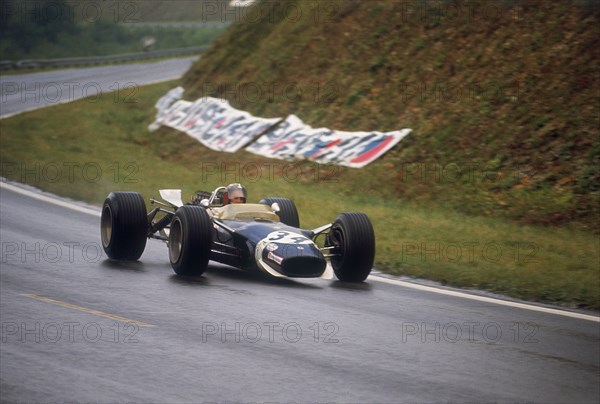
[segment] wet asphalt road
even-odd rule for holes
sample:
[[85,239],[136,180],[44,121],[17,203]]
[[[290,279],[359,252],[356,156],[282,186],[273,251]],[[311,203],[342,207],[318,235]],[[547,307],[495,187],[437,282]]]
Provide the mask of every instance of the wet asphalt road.
[[164,60],[156,62],[119,65],[113,65],[65,70],[55,70],[17,75],[0,75],[0,118],[4,118],[24,112],[88,97],[92,100],[96,100],[118,90],[123,97],[135,96],[138,87],[159,82],[177,79],[190,67],[197,57],[180,58]]
[[598,403],[600,395],[600,323],[438,294],[371,280],[359,285],[320,280],[273,280],[214,264],[201,278],[177,278],[170,268],[165,244],[151,239],[139,263],[109,262],[101,250],[98,212],[94,215],[50,204],[1,188],[0,207],[2,254],[0,276],[0,314],[2,329],[0,352],[0,398],[2,402],[112,402],[144,403],[231,402],[298,402],[491,403]]

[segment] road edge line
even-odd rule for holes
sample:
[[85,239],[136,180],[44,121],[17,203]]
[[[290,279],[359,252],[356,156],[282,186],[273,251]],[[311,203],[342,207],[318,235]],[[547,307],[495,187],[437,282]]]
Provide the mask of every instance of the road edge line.
[[422,291],[430,292],[449,296],[489,303],[533,311],[540,312],[596,322],[600,323],[600,317],[591,315],[554,308],[539,306],[534,304],[517,302],[490,297],[476,295],[458,291],[445,289],[408,282],[375,275],[369,275],[368,280],[400,286]]
[[4,189],[41,201],[58,206],[98,217],[101,217],[101,211],[92,210],[92,209],[77,205],[77,204],[46,195],[26,189],[20,187],[6,182],[3,178],[0,182],[0,188]]

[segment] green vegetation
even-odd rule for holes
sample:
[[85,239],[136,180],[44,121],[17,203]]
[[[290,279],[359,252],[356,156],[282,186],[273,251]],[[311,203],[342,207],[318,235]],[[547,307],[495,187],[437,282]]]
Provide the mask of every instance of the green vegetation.
[[209,150],[183,134],[164,128],[152,133],[146,129],[155,116],[154,102],[176,83],[166,83],[142,88],[135,98],[114,98],[114,94],[105,94],[96,102],[84,100],[35,111],[0,121],[1,138],[0,175],[56,193],[100,205],[109,192],[119,190],[136,190],[146,197],[158,197],[158,188],[182,187],[186,201],[198,189],[208,190],[227,182],[242,181],[248,186],[252,203],[265,196],[284,196],[292,198],[298,205],[302,227],[312,228],[332,220],[342,211],[363,211],[371,217],[376,231],[377,243],[376,267],[390,273],[433,279],[450,285],[489,290],[527,299],[583,307],[600,308],[599,268],[598,263],[599,249],[598,238],[588,232],[572,229],[520,225],[499,218],[471,217],[439,205],[424,205],[416,201],[399,202],[381,197],[379,189],[386,181],[373,176],[370,183],[362,183],[362,191],[346,196],[342,191],[350,180],[349,171],[330,166],[320,166],[303,162],[293,163],[264,159],[243,151],[232,155]]
[[[50,2],[46,7],[43,2],[13,3],[0,25],[0,60],[12,60],[99,56],[139,52],[143,51],[142,38],[151,36],[157,40],[154,49],[159,50],[208,45],[225,30],[224,26],[213,25],[193,28],[164,26],[157,24],[148,24],[142,17],[141,3],[129,2],[125,6],[121,3],[105,4],[103,8],[89,7],[71,7],[68,2],[61,0]],[[25,10],[28,4],[30,9]]]
[[28,43],[24,44],[10,40],[4,39],[0,40],[0,54],[3,60],[48,59],[71,57],[101,56],[140,52],[142,51],[142,44],[141,39],[146,36],[151,36],[157,39],[155,50],[171,49],[205,45],[209,44],[224,30],[217,28],[199,28],[195,29],[179,28],[163,28],[155,27],[141,28],[117,25],[106,23],[99,23],[86,28],[81,28],[76,34],[64,33],[60,34],[56,41],[45,39],[33,42],[31,39],[27,39]]
[[[183,78],[188,100],[207,94],[227,98],[233,106],[263,117],[295,114],[314,127],[328,127],[343,130],[395,130],[408,127],[415,131],[377,162],[361,170],[346,170],[340,179],[339,192],[347,196],[368,192],[400,204],[412,202],[454,210],[466,214],[507,218],[525,224],[558,225],[569,224],[597,232],[600,218],[600,104],[597,97],[600,92],[600,8],[587,1],[516,2],[512,1],[407,2],[397,1],[332,1],[288,0],[263,12],[261,21],[240,21],[224,34]],[[256,86],[263,89],[256,97]]]

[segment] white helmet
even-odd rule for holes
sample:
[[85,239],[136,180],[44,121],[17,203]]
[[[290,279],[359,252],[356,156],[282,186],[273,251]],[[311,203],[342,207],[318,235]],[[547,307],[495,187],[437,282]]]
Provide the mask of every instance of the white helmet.
[[238,183],[232,183],[227,186],[225,191],[227,195],[227,203],[231,203],[232,198],[243,198],[243,203],[245,203],[247,199],[247,192],[245,187]]

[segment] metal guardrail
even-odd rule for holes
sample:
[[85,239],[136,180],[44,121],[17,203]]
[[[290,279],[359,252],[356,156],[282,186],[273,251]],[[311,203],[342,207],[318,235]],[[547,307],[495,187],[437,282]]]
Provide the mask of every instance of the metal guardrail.
[[227,21],[227,22],[183,22],[147,22],[125,23],[119,23],[130,28],[191,28],[196,29],[201,28],[220,29],[224,29],[230,26],[231,22]]
[[81,57],[50,59],[36,59],[16,61],[0,61],[0,70],[41,68],[50,67],[70,67],[96,65],[114,63],[122,63],[140,60],[144,60],[196,54],[200,53],[206,50],[209,46],[201,46],[197,47],[181,48],[175,49],[151,51],[147,52],[93,57]]

